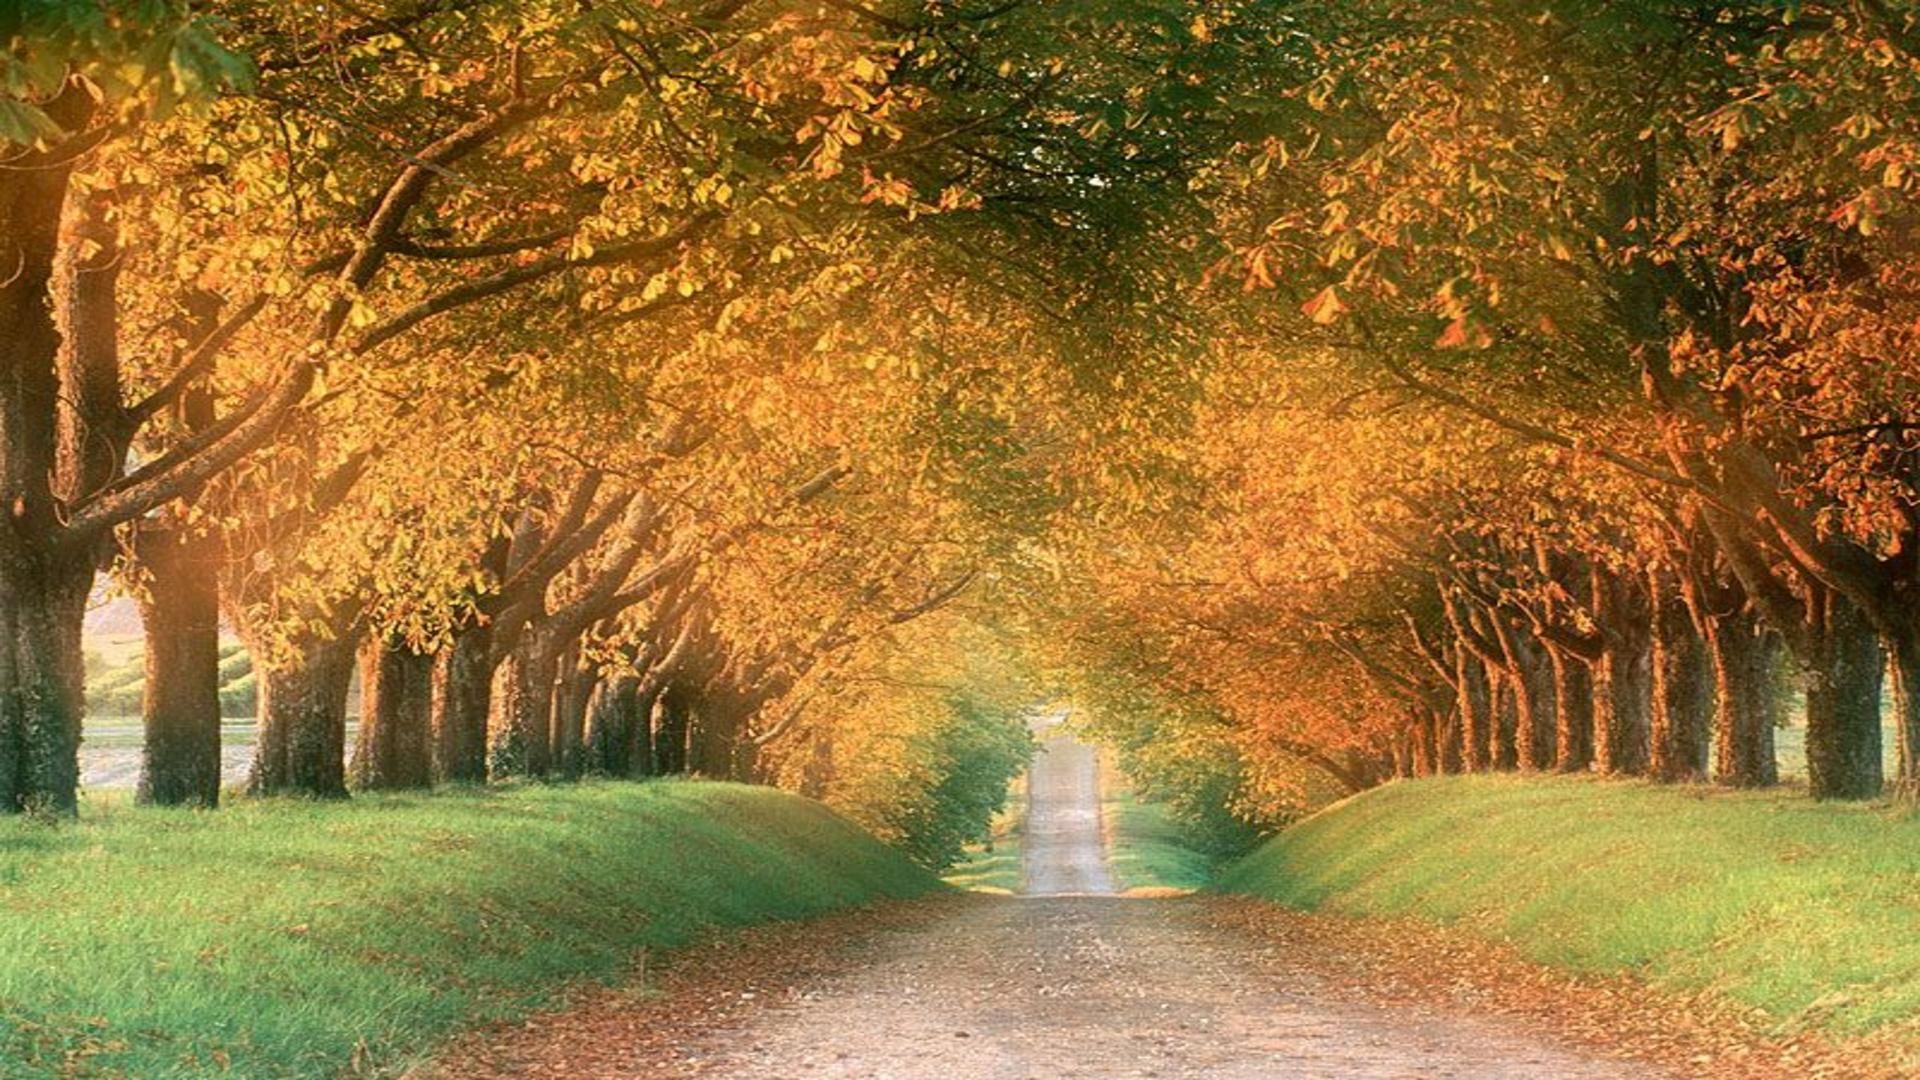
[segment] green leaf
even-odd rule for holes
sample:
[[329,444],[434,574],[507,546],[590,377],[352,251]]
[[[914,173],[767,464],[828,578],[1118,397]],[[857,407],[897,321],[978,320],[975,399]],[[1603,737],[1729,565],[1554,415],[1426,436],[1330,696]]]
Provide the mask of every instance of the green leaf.
[[61,128],[39,108],[17,99],[0,97],[0,140],[30,146],[42,139],[48,139],[61,135]]

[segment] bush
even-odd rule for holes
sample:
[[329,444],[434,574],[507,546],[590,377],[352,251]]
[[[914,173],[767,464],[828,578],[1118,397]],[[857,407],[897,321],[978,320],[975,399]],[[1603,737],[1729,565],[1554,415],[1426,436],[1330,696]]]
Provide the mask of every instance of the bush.
[[257,677],[249,670],[246,674],[222,686],[219,692],[221,716],[228,718],[249,718],[257,715],[258,701]]
[[132,716],[141,712],[144,683],[144,660],[136,655],[130,660],[115,667],[106,668],[87,682],[85,689],[86,711],[92,716]]
[[1229,726],[1208,702],[1169,696],[1120,669],[1109,669],[1094,673],[1073,690],[1081,714],[1075,723],[1096,740],[1116,749],[1116,762],[1140,798],[1164,806],[1183,846],[1213,857],[1233,857],[1249,850],[1282,821],[1270,809],[1259,807],[1249,793],[1248,763]]
[[222,647],[220,652],[219,681],[223,685],[250,674],[252,670],[251,658],[241,645],[230,644]]
[[994,816],[1006,805],[1009,783],[1025,769],[1033,756],[1034,742],[1023,716],[1011,711],[991,708],[961,695],[949,699],[945,718],[915,740],[914,753],[926,764],[929,781],[894,804],[884,816],[896,846],[921,865],[938,871],[962,859],[967,845],[988,840]]

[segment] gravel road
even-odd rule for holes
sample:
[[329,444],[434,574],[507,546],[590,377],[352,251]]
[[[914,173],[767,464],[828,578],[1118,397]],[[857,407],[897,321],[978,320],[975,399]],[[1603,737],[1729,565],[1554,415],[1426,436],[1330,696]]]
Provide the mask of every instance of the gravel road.
[[1133,1077],[1194,1078],[1623,1078],[1655,1075],[1646,1067],[1559,1044],[1517,1018],[1460,1005],[1389,1002],[1371,995],[1356,967],[1301,938],[1250,933],[1233,917],[1247,902],[1218,897],[1139,898],[1114,896],[1102,849],[1095,754],[1066,738],[1051,738],[1033,771],[1027,848],[1029,896],[955,896],[924,903],[910,913],[839,916],[750,939],[732,959],[709,957],[664,999],[618,990],[589,995],[568,1010],[452,1049],[426,1076],[704,1077],[976,1080]]
[[707,1077],[938,1078],[945,1080],[1124,1077],[1207,1078],[1613,1078],[1650,1075],[1631,1066],[1550,1045],[1497,1020],[1419,1008],[1381,1006],[1353,996],[1269,944],[1244,941],[1210,921],[1208,898],[1152,899],[1077,896],[971,903],[932,925],[889,936],[867,960],[692,1046],[679,1064],[659,1063],[663,1074]]
[[1107,864],[1100,819],[1099,774],[1096,751],[1064,735],[1046,739],[1030,771],[1028,812],[1024,829],[1026,893],[1033,896],[1104,895],[1116,892]]

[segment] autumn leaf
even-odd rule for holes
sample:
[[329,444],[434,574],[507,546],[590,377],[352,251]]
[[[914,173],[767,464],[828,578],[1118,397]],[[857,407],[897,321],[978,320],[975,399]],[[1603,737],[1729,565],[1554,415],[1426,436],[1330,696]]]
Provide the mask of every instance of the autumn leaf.
[[1350,310],[1342,298],[1338,286],[1329,285],[1318,292],[1301,306],[1301,310],[1315,324],[1330,325]]
[[1443,349],[1464,348],[1484,349],[1492,345],[1492,339],[1486,328],[1467,314],[1451,321],[1434,341],[1434,347]]

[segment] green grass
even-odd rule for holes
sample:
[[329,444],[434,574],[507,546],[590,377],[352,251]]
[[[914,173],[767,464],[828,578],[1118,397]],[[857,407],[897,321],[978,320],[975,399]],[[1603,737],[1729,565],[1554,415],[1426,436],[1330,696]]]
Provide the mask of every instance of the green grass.
[[1211,884],[1215,868],[1213,859],[1182,844],[1177,828],[1162,805],[1141,800],[1126,790],[1111,792],[1104,800],[1111,834],[1110,869],[1122,890],[1167,888],[1196,891]]
[[1024,887],[1024,863],[1023,830],[1027,797],[1025,779],[1023,775],[1010,785],[1007,806],[996,816],[991,828],[991,840],[987,843],[968,846],[966,859],[949,869],[943,878],[949,885],[973,891],[1003,894],[1019,893]]
[[673,946],[706,927],[792,917],[939,888],[936,880],[822,806],[768,789],[692,781],[517,788],[413,797],[364,797],[342,804],[247,802],[213,813],[127,808],[113,801],[94,805],[77,825],[0,822],[0,1076],[75,1072],[150,1077],[231,1072],[249,1077],[396,1071],[439,1038],[474,1021],[516,1014],[545,1000],[570,979],[617,977],[638,948]]
[[1569,778],[1461,777],[1392,784],[1340,803],[1287,830],[1221,875],[1220,887],[1304,908],[1370,915],[1413,916],[1464,927],[1514,944],[1534,961],[1581,971],[1628,972],[1674,989],[1710,988],[1767,1012],[1784,1025],[1806,1025],[1848,1035],[1920,1016],[1920,819],[1884,808],[1816,803],[1793,793],[1737,793]]
[[1179,830],[1162,805],[1140,799],[1128,787],[1118,771],[1110,768],[1102,770],[1102,809],[1109,838],[1109,867],[1117,885],[1124,891],[1176,889],[1186,891],[1203,889],[1212,882],[1217,861],[1184,845]]

